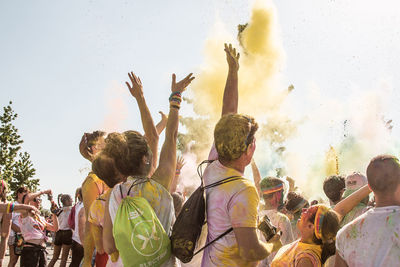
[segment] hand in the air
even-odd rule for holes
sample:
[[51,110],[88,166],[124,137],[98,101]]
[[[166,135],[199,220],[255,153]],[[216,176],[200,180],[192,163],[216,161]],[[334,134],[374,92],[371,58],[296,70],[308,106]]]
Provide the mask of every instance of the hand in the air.
[[236,52],[236,49],[232,47],[232,44],[229,44],[229,45],[225,43],[224,46],[225,47],[224,50],[226,53],[227,62],[230,69],[237,71],[238,71],[239,67],[239,62],[240,54]]

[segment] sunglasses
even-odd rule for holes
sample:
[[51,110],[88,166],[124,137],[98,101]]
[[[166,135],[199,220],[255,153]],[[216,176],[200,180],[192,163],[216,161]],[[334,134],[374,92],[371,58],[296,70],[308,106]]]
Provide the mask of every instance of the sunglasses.
[[247,148],[249,146],[251,142],[249,142],[249,138],[251,133],[251,119],[249,117],[245,116],[242,116],[247,119],[249,124],[250,124],[250,128],[245,140],[245,144]]
[[43,201],[39,198],[35,198],[32,200],[36,203],[40,203]]

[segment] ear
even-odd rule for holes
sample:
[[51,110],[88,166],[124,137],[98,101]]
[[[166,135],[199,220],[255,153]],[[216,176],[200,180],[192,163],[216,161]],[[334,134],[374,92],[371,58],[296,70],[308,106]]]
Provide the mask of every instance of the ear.
[[145,154],[142,158],[142,164],[147,165],[151,164],[150,163],[150,160]]

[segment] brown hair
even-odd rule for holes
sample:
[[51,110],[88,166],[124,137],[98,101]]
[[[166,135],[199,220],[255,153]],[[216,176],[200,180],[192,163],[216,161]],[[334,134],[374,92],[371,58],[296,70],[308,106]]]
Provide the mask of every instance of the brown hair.
[[[19,187],[15,192],[15,200],[18,200],[18,194],[23,193],[27,194],[28,192],[29,194],[29,189],[27,187],[23,186],[21,187]],[[22,204],[24,204],[23,202]]]
[[255,122],[254,118],[248,116],[237,114],[229,114],[222,117],[219,121],[215,127],[214,134],[215,147],[218,153],[218,157],[223,160],[227,161],[231,161],[239,158],[246,150],[248,146],[254,140],[254,135],[258,128],[258,124]]
[[398,187],[400,183],[400,166],[398,158],[390,155],[381,155],[372,159],[367,168],[367,175],[368,183],[371,189],[374,193],[383,194],[393,194]]
[[339,201],[342,197],[343,191],[345,188],[345,178],[342,176],[337,175],[333,175],[328,177],[324,180],[323,187],[323,189],[326,195],[331,201],[335,203]]
[[296,214],[300,215],[302,210],[302,208],[306,208],[309,207],[309,203],[304,197],[299,194],[295,192],[289,192],[287,196],[287,200],[285,205],[285,209],[295,215]]
[[95,131],[92,133],[84,133],[84,134],[81,141],[79,145],[79,149],[82,156],[87,159],[90,160],[90,156],[89,155],[91,152],[91,147],[95,145],[101,137],[104,137],[106,133],[102,131]]
[[[109,187],[113,187],[117,183],[121,182],[119,173],[125,176],[147,176],[151,168],[151,162],[152,154],[145,138],[139,133],[135,131],[127,131],[122,134],[120,133],[113,133],[109,134],[105,141],[106,143],[105,147],[95,159],[92,164],[92,169],[95,174],[106,183]],[[147,157],[148,160],[148,164],[143,164],[143,157]]]
[[[324,215],[321,226],[322,239],[318,239],[315,235],[315,232],[313,235],[313,242],[318,245],[322,247],[321,261],[323,265],[329,257],[335,254],[336,250],[335,245],[335,238],[337,233],[340,228],[340,220],[338,215],[333,209],[329,209]],[[316,227],[315,222],[316,210],[313,216],[310,217],[309,221],[314,224],[314,227]]]
[[82,201],[83,197],[82,196],[82,188],[80,187],[76,189],[75,194],[75,202],[76,204],[77,200]]

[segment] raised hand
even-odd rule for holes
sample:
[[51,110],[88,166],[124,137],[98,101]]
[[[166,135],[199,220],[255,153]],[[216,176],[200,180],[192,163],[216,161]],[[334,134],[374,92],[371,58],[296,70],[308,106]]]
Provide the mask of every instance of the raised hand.
[[180,171],[185,164],[184,158],[182,156],[178,156],[176,166],[176,170],[179,171]]
[[165,125],[168,119],[168,116],[164,113],[161,111],[159,111],[159,113],[161,116],[161,121],[159,122],[164,123],[165,123]]
[[79,149],[82,156],[86,159],[90,161],[94,160],[93,159],[93,154],[89,151],[87,139],[87,133],[84,133],[84,134],[81,139],[79,146]]
[[236,49],[232,47],[232,44],[229,44],[229,45],[225,43],[224,46],[225,46],[224,50],[226,53],[227,62],[230,69],[237,71],[239,68],[239,62],[240,54],[236,52]]
[[182,93],[186,88],[195,78],[196,77],[192,77],[193,73],[191,73],[188,75],[183,79],[177,83],[176,82],[176,75],[174,74],[172,74],[172,78],[171,91],[174,92],[178,92]]
[[143,88],[142,83],[139,77],[137,77],[133,72],[129,72],[128,75],[132,84],[132,86],[128,83],[130,82],[126,82],[126,84],[132,96],[136,98],[144,96],[143,95]]

